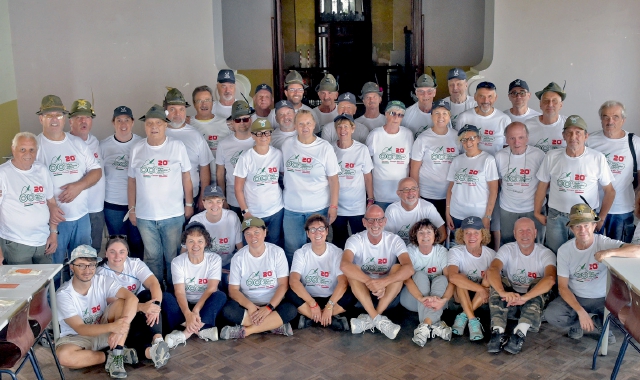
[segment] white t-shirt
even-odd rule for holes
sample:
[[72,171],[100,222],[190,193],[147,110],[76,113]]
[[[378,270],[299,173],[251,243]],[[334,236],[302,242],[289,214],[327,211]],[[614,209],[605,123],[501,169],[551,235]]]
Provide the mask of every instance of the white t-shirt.
[[457,138],[457,134],[455,130],[449,128],[445,135],[438,135],[431,128],[418,136],[413,145],[411,155],[412,160],[422,162],[419,172],[419,176],[420,196],[429,199],[445,199],[448,187],[448,182],[443,180],[447,175],[451,164],[454,158],[460,154],[459,145]]
[[421,271],[428,275],[430,280],[443,274],[443,270],[448,266],[448,252],[446,248],[438,244],[432,246],[431,252],[427,255],[422,254],[419,250],[419,248],[412,244],[407,246],[409,255],[416,273]]
[[330,205],[330,190],[328,177],[336,175],[340,172],[340,167],[335,153],[330,144],[321,138],[316,138],[311,144],[303,144],[296,138],[286,139],[282,147],[282,152],[284,163],[284,203],[287,210],[298,212],[310,212],[322,210]]
[[546,153],[552,150],[566,147],[566,143],[562,135],[564,124],[566,120],[566,116],[560,115],[558,119],[554,124],[546,125],[541,123],[538,115],[525,120],[524,124],[526,125],[529,131],[529,140],[528,144],[537,147]]
[[233,176],[241,178],[245,178],[244,191],[245,200],[250,213],[254,216],[261,218],[270,216],[281,210],[284,206],[282,191],[279,186],[278,181],[280,173],[283,171],[283,163],[281,151],[270,146],[268,152],[264,155],[258,154],[254,149],[250,149],[240,156],[234,170]]
[[254,146],[255,142],[251,136],[244,140],[239,140],[235,135],[231,135],[223,139],[219,144],[216,159],[215,158],[216,165],[221,165],[225,166],[226,198],[228,204],[235,207],[240,207],[235,196],[235,182],[234,171],[240,156],[245,152],[249,150]]
[[223,105],[218,101],[214,101],[212,108],[212,112],[216,117],[220,117],[226,120],[231,114],[232,110],[232,105],[227,106]]
[[63,192],[60,187],[77,181],[81,179],[90,171],[94,169],[101,169],[100,163],[95,158],[93,154],[83,140],[66,132],[63,141],[53,141],[48,139],[42,134],[37,135],[38,150],[36,160],[42,163],[48,170],[54,186],[54,195],[59,206],[64,213],[66,221],[74,221],[79,219],[88,213],[88,191],[82,191],[71,203],[61,203],[57,197]]
[[541,115],[542,114],[538,111],[530,108],[528,108],[526,112],[522,115],[513,115],[510,109],[503,111],[507,116],[509,116],[512,122],[520,122],[524,123],[527,119]]
[[187,301],[191,303],[197,303],[207,288],[209,280],[216,280],[220,281],[221,277],[221,257],[211,252],[204,251],[204,260],[198,264],[193,264],[189,259],[187,252],[181,254],[173,259],[171,265],[172,280],[173,284],[184,284]]
[[518,155],[511,154],[511,147],[506,147],[495,154],[495,159],[499,175],[502,182],[500,190],[500,207],[504,210],[513,213],[524,213],[533,211],[534,207],[534,199],[539,181],[536,175],[541,164],[546,154],[538,148],[532,146],[528,146],[524,154]]
[[459,273],[466,275],[468,279],[476,283],[480,284],[486,272],[497,253],[492,249],[482,245],[482,252],[480,256],[476,257],[469,253],[465,245],[456,245],[449,250],[448,266],[457,266],[459,270]]
[[337,158],[340,171],[338,175],[340,187],[338,206],[338,215],[343,216],[349,216],[364,215],[366,210],[366,191],[364,178],[364,174],[370,173],[373,168],[373,166],[369,152],[366,146],[356,141],[349,147],[345,149],[339,148],[336,143],[332,144]]
[[131,157],[128,172],[128,176],[135,179],[136,185],[136,217],[148,220],[163,220],[184,215],[184,190],[182,182],[182,173],[190,171],[191,166],[185,145],[180,141],[167,136],[162,144],[157,146],[152,146],[147,143],[147,139],[142,139],[136,143],[131,151]]
[[620,241],[611,239],[603,235],[595,234],[593,244],[588,248],[584,250],[578,250],[575,243],[575,238],[570,240],[562,245],[558,250],[557,261],[557,275],[569,279],[568,287],[576,296],[584,298],[600,298],[606,296],[607,271],[607,267],[604,263],[598,262],[595,258],[595,253],[602,250],[609,249],[620,248],[624,243]]
[[516,241],[505,245],[501,246],[496,255],[496,259],[499,259],[503,264],[502,275],[507,277],[510,281],[515,291],[519,293],[526,293],[534,280],[544,277],[546,266],[556,266],[556,257],[552,251],[540,244],[535,244],[533,251],[528,255],[523,255]]
[[212,240],[212,251],[220,256],[222,260],[222,267],[230,263],[236,249],[236,245],[242,242],[241,223],[236,213],[230,210],[223,209],[221,220],[215,223],[209,222],[206,216],[206,211],[201,212],[193,216],[189,222],[199,222],[203,224],[211,236]]
[[313,252],[310,242],[297,249],[294,254],[291,268],[291,272],[299,273],[301,282],[309,294],[313,297],[330,297],[337,286],[338,276],[343,275],[340,266],[343,250],[330,243],[326,243],[326,251],[320,256]]
[[451,124],[452,128],[457,130],[459,129],[458,124],[461,128],[463,125],[458,123],[457,120],[458,116],[463,112],[473,108],[477,106],[477,102],[472,97],[467,95],[466,100],[461,103],[456,103],[452,102],[450,96],[445,98],[445,101],[449,102],[451,109]]
[[0,166],[0,238],[6,239],[21,244],[34,247],[44,246],[50,234],[48,225],[50,216],[47,200],[53,198],[53,183],[46,167],[40,162],[34,162],[29,170],[19,170],[10,160]]
[[410,165],[410,158],[413,141],[413,135],[411,130],[400,125],[398,133],[392,134],[387,133],[384,128],[379,128],[371,131],[367,139],[366,144],[372,157],[374,167],[373,174],[374,195],[375,201],[390,203],[400,200],[396,193],[398,181],[408,176]]
[[295,130],[288,132],[283,132],[280,128],[273,130],[271,137],[271,146],[272,146],[280,150],[281,150],[283,144],[286,139],[293,136],[297,136],[297,131]]
[[72,280],[66,282],[56,291],[56,296],[58,307],[58,317],[60,325],[60,336],[63,337],[69,335],[79,335],[64,320],[78,315],[83,321],[85,325],[100,324],[100,320],[107,307],[107,299],[116,297],[117,292],[123,287],[117,281],[109,277],[99,275],[95,275],[91,281],[91,286],[88,291],[87,295],[82,295],[76,292],[72,285]]
[[218,143],[223,139],[233,133],[229,127],[228,127],[226,118],[216,115],[213,119],[205,120],[198,120],[193,117],[190,120],[190,125],[198,131],[202,135],[208,146],[215,160],[217,151]]
[[369,132],[376,128],[384,126],[386,122],[386,118],[384,114],[380,114],[375,118],[368,118],[363,115],[354,120],[366,126],[369,130]]
[[511,119],[501,111],[496,108],[489,116],[482,116],[476,113],[475,109],[470,109],[460,114],[457,119],[457,126],[458,130],[466,124],[470,124],[478,127],[481,139],[479,146],[480,149],[493,155],[504,147],[506,141],[504,131],[507,125],[511,124]]
[[98,182],[87,190],[88,194],[88,209],[89,213],[96,213],[101,211],[104,209],[105,191],[105,182],[104,159],[99,144],[99,140],[94,136],[90,134],[85,142],[89,148],[95,159],[102,168],[102,176]]
[[454,183],[450,205],[450,215],[457,219],[463,219],[469,216],[473,216],[484,217],[490,192],[488,182],[500,179],[498,173],[494,157],[488,153],[483,151],[478,155],[473,157],[469,157],[465,154],[461,154],[454,159],[451,165],[447,176],[447,180]]
[[273,244],[265,242],[265,252],[259,257],[252,256],[249,251],[249,246],[244,247],[238,251],[231,261],[229,281],[229,285],[238,285],[241,291],[250,301],[259,306],[269,303],[276,291],[278,286],[278,278],[289,277],[288,263],[284,251],[279,247]]
[[200,174],[199,176],[200,167],[207,166],[214,160],[214,158],[207,143],[201,135],[201,133],[190,125],[186,124],[184,127],[177,129],[166,127],[166,136],[182,141],[185,146],[191,165],[190,175],[193,187],[193,195],[195,198],[198,194],[200,189]]
[[387,222],[384,229],[397,235],[402,238],[405,244],[409,244],[409,229],[418,221],[427,218],[438,228],[445,223],[433,204],[423,199],[418,199],[416,207],[410,211],[405,210],[402,206],[401,201],[397,201],[393,203],[386,209],[385,214],[387,218]]
[[[302,105],[298,108],[293,110],[296,115],[300,110],[305,110],[312,111],[311,113],[316,123],[316,126],[314,130],[314,134],[319,132],[322,125],[323,124],[320,124],[315,113],[312,108],[304,104],[300,104]],[[279,123],[276,120],[276,113],[275,109],[272,109],[269,114],[267,118],[270,122],[273,128],[275,129],[279,129],[280,127]]]
[[[633,158],[629,146],[628,133],[625,131],[624,137],[619,139],[611,139],[606,137],[601,130],[590,134],[587,140],[586,145],[595,150],[603,153],[615,180],[612,185],[616,191],[616,195],[610,210],[608,214],[622,214],[634,211],[635,196],[633,185]],[[633,135],[633,143],[637,158],[640,154],[640,137]],[[604,195],[602,189],[600,189],[600,198]]]
[[375,279],[385,277],[396,262],[398,257],[402,254],[407,252],[407,247],[400,237],[388,231],[383,231],[382,240],[376,245],[372,244],[367,236],[368,232],[365,230],[348,238],[345,244],[345,251],[350,250],[354,255],[354,264],[360,266],[361,270],[370,277]]
[[336,103],[333,110],[327,113],[320,111],[320,107],[313,108],[312,110],[313,114],[314,114],[319,126],[322,126],[322,129],[324,129],[324,126],[329,123],[333,122],[334,118],[338,116],[337,105]]
[[131,154],[132,149],[141,138],[140,136],[133,134],[133,138],[126,142],[120,142],[115,139],[114,135],[109,136],[100,142],[100,146],[104,165],[104,176],[106,184],[105,199],[106,202],[119,205],[128,205],[127,191],[128,185],[128,171]]
[[[335,126],[335,122],[331,122],[323,126],[321,137],[325,140],[332,144],[338,140],[338,135]],[[352,139],[357,141],[363,144],[365,144],[369,133],[369,129],[364,125],[359,122],[355,122],[355,130],[352,135]]]
[[433,125],[432,117],[430,112],[424,112],[419,109],[419,103],[416,103],[406,109],[405,115],[402,120],[402,125],[411,130],[414,137],[416,137]]
[[547,153],[537,174],[538,180],[549,183],[549,206],[561,212],[569,213],[572,206],[578,203],[584,203],[580,196],[584,197],[590,206],[594,209],[600,208],[600,199],[597,185],[606,186],[615,180],[603,154],[585,146],[585,152],[580,157],[569,157],[566,153],[566,149],[553,150]]
[[111,269],[108,265],[108,263],[98,267],[96,274],[112,278],[117,281],[120,286],[125,288],[135,294],[139,293],[145,289],[143,284],[149,277],[153,276],[153,274],[145,262],[137,258],[127,257],[124,263],[124,267],[122,272],[117,272]]

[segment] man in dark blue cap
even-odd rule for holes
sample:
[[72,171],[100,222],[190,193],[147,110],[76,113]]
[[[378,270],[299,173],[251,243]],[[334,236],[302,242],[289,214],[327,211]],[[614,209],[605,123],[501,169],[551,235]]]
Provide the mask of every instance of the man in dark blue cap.
[[236,84],[235,86],[236,79],[233,70],[228,69],[224,69],[219,71],[217,78],[217,88],[219,100],[213,104],[213,114],[226,118],[228,118],[231,114],[231,108],[236,98]]
[[281,100],[275,104],[275,118],[280,127],[281,128],[275,128],[271,136],[271,145],[277,149],[281,149],[283,143],[286,138],[293,136],[297,134],[294,123],[295,113],[293,104],[287,100]]
[[523,122],[528,119],[540,115],[541,113],[528,107],[528,102],[531,96],[527,82],[520,79],[516,79],[509,84],[508,97],[513,107],[503,112],[510,117],[512,122]]
[[255,109],[254,120],[257,118],[267,118],[271,111],[273,104],[273,89],[267,84],[264,83],[257,85],[254,94],[253,101]]
[[[349,115],[353,117],[357,111],[356,102],[356,98],[354,94],[348,92],[340,95],[338,99],[338,104],[336,108],[340,115]],[[339,138],[335,128],[335,122],[332,122],[325,124],[322,129],[322,133],[321,137],[331,143],[334,143]],[[367,127],[359,122],[354,121],[355,126],[355,130],[352,136],[353,139],[361,143],[365,144],[369,131]]]
[[451,105],[451,123],[454,130],[458,124],[462,126],[463,124],[459,124],[456,120],[459,114],[465,111],[473,108],[477,105],[475,100],[467,95],[467,90],[468,86],[466,73],[462,68],[453,68],[449,70],[447,77],[448,87],[450,96],[444,99]]

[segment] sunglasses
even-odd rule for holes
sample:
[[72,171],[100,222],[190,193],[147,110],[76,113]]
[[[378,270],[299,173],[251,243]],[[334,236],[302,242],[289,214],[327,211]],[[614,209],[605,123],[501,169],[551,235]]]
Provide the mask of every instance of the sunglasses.
[[247,117],[243,118],[235,118],[234,121],[236,123],[245,123],[250,122],[251,118],[252,117]]

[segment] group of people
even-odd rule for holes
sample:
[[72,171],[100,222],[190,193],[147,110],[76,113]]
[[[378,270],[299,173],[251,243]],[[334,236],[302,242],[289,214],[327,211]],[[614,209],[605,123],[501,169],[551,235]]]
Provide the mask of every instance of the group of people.
[[[189,104],[179,90],[169,87],[162,105],[153,105],[143,116],[146,139],[132,133],[135,118],[129,106],[115,107],[112,119],[114,134],[99,142],[91,133],[95,113],[89,101],[79,98],[68,112],[57,95],[44,96],[38,113],[43,132],[38,136],[22,131],[12,139],[13,158],[0,167],[0,260],[7,264],[68,263],[67,283],[57,280],[62,337],[55,344],[61,364],[75,368],[103,363],[112,377],[126,377],[124,365],[145,357],[161,368],[170,358],[169,351],[196,335],[203,340],[240,339],[262,331],[292,336],[291,322],[299,315],[297,327],[323,326],[355,334],[378,330],[393,340],[401,328],[383,313],[399,305],[419,314],[412,341],[422,347],[435,336],[447,340],[468,330],[470,341],[484,340],[478,308],[489,308],[491,331],[488,352],[520,353],[527,333],[538,331],[543,315],[550,324],[569,329],[571,339],[602,327],[607,270],[601,259],[611,256],[640,257],[640,247],[633,245],[637,150],[640,140],[623,129],[625,110],[621,102],[606,101],[599,110],[603,130],[590,134],[582,117],[559,115],[566,93],[554,82],[537,92],[542,113],[529,109],[529,84],[516,78],[507,89],[512,108],[503,112],[493,108],[498,95],[494,83],[480,82],[473,97],[467,95],[466,72],[454,67],[447,78],[450,97],[435,101],[436,80],[425,73],[414,82],[416,103],[408,108],[401,101],[390,101],[381,114],[382,91],[375,82],[365,83],[360,94],[366,112],[356,119],[356,95],[340,92],[336,78],[327,73],[315,89],[322,104],[313,110],[301,102],[307,86],[299,72],[291,71],[285,79],[285,99],[273,104],[273,89],[265,83],[256,87],[252,103],[236,99],[234,72],[221,69],[215,90],[201,85],[191,93],[196,115],[187,118]],[[445,308],[459,310],[451,327],[440,318]],[[105,225],[109,234],[104,261],[99,257]],[[346,311],[364,309],[357,318],[346,319]],[[519,318],[514,330],[507,332],[507,320]],[[71,132],[63,131],[68,117]]]

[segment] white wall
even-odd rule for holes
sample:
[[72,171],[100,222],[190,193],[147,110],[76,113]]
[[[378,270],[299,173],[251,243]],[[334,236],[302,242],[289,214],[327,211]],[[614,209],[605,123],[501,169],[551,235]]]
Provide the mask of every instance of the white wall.
[[271,18],[273,14],[273,1],[263,0],[222,0],[222,24],[224,47],[224,57],[228,65],[236,70],[261,69],[272,69],[272,45]]
[[8,0],[0,0],[0,90],[0,104],[16,99],[16,86],[14,70],[11,36],[8,7]]
[[[80,98],[90,99],[93,90],[97,117],[94,121],[94,132],[100,139],[112,133],[111,117],[114,108],[120,105],[130,105],[136,118],[145,113],[151,105],[162,102],[167,86],[178,87],[190,101],[192,89],[201,84],[215,85],[218,62],[225,62],[221,56],[218,60],[214,51],[214,28],[215,10],[220,8],[220,0],[192,0],[188,2],[165,0],[124,0],[92,1],[80,0],[32,1],[9,0],[9,9],[21,130],[41,132],[36,113],[43,95],[54,94],[60,96],[68,110],[74,100]],[[142,133],[141,122],[136,122],[136,133]],[[0,15],[0,25],[5,25],[4,19]]]
[[432,66],[472,66],[477,64],[482,60],[483,52],[484,24],[484,16],[485,2],[481,0],[459,0],[453,1],[431,0],[423,0],[422,4],[424,17],[424,37],[425,65]]
[[[636,19],[640,12],[640,0],[610,0],[606,2],[595,0],[495,0],[493,55],[489,67],[479,73],[497,85],[499,96],[496,106],[502,110],[510,107],[507,97],[508,83],[517,78],[525,79],[533,92],[538,91],[553,80],[562,86],[565,80],[567,96],[561,113],[565,115],[578,114],[585,119],[591,132],[601,128],[597,113],[599,107],[605,100],[614,99],[623,102],[627,108],[626,130],[640,132],[638,122],[640,111],[636,105],[640,103],[638,65],[640,61],[640,22]],[[530,106],[539,109],[539,102],[533,94]]]

